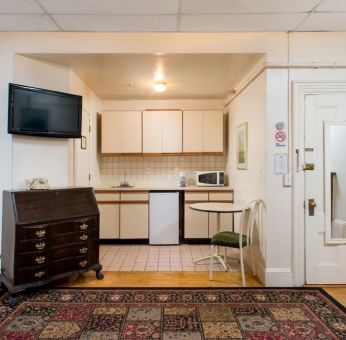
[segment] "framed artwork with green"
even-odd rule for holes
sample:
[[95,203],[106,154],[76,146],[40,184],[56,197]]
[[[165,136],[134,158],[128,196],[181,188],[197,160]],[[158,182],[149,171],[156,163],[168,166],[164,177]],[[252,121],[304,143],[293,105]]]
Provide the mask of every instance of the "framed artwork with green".
[[243,170],[248,168],[248,126],[247,122],[244,122],[244,123],[236,127],[236,157],[237,169]]

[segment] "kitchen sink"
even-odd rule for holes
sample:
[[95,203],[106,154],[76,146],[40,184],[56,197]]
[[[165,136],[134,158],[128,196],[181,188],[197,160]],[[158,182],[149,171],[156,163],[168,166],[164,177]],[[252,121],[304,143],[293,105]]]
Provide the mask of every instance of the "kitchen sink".
[[111,186],[111,188],[134,188],[134,186],[130,185],[113,185],[115,186]]

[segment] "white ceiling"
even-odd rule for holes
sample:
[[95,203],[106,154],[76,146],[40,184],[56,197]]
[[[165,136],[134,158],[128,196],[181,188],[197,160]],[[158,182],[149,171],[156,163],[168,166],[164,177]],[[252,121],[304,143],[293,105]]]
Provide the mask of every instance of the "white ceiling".
[[[258,61],[263,56],[259,54],[167,54],[163,55],[141,54],[25,54],[25,56],[71,67],[89,86],[101,99],[222,99],[226,98],[228,93]],[[154,93],[153,88],[154,80],[167,82],[167,91],[162,93]]]
[[346,0],[144,0],[0,0],[0,31],[80,31],[155,32],[216,32],[239,31],[346,31]]

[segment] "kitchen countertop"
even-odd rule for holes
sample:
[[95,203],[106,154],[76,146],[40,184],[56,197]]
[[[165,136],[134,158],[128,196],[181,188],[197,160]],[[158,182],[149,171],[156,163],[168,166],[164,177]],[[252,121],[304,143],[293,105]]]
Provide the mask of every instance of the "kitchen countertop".
[[103,187],[95,187],[94,190],[97,191],[152,191],[156,190],[173,191],[226,191],[234,190],[232,188],[228,186],[219,187],[215,187],[209,186],[211,187],[203,186],[205,187],[191,186],[184,187],[174,186],[150,186],[146,187],[142,186],[134,187],[110,187],[105,186]]

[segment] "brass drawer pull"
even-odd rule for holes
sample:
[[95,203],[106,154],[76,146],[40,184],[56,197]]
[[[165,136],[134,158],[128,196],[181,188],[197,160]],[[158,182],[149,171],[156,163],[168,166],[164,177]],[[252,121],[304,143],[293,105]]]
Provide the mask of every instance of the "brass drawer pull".
[[87,264],[87,260],[82,260],[84,261],[80,261],[79,264],[80,267],[85,267]]
[[86,230],[88,228],[88,224],[84,223],[81,225],[80,226],[81,231],[82,230]]
[[81,249],[80,247],[79,252],[83,254],[86,253],[87,253],[88,248],[84,247],[82,248]]
[[40,257],[36,257],[35,260],[36,263],[40,264],[44,263],[46,258],[44,257],[46,256],[38,256]]
[[35,244],[36,249],[41,250],[45,248],[46,244],[45,242],[39,242]]
[[80,240],[84,241],[88,239],[88,235],[83,234],[83,235],[79,237],[80,239]]
[[39,271],[41,272],[36,272],[34,276],[38,278],[40,278],[45,275],[45,272],[43,271]]
[[36,236],[39,237],[44,237],[46,233],[46,231],[42,229],[40,229],[36,231]]

